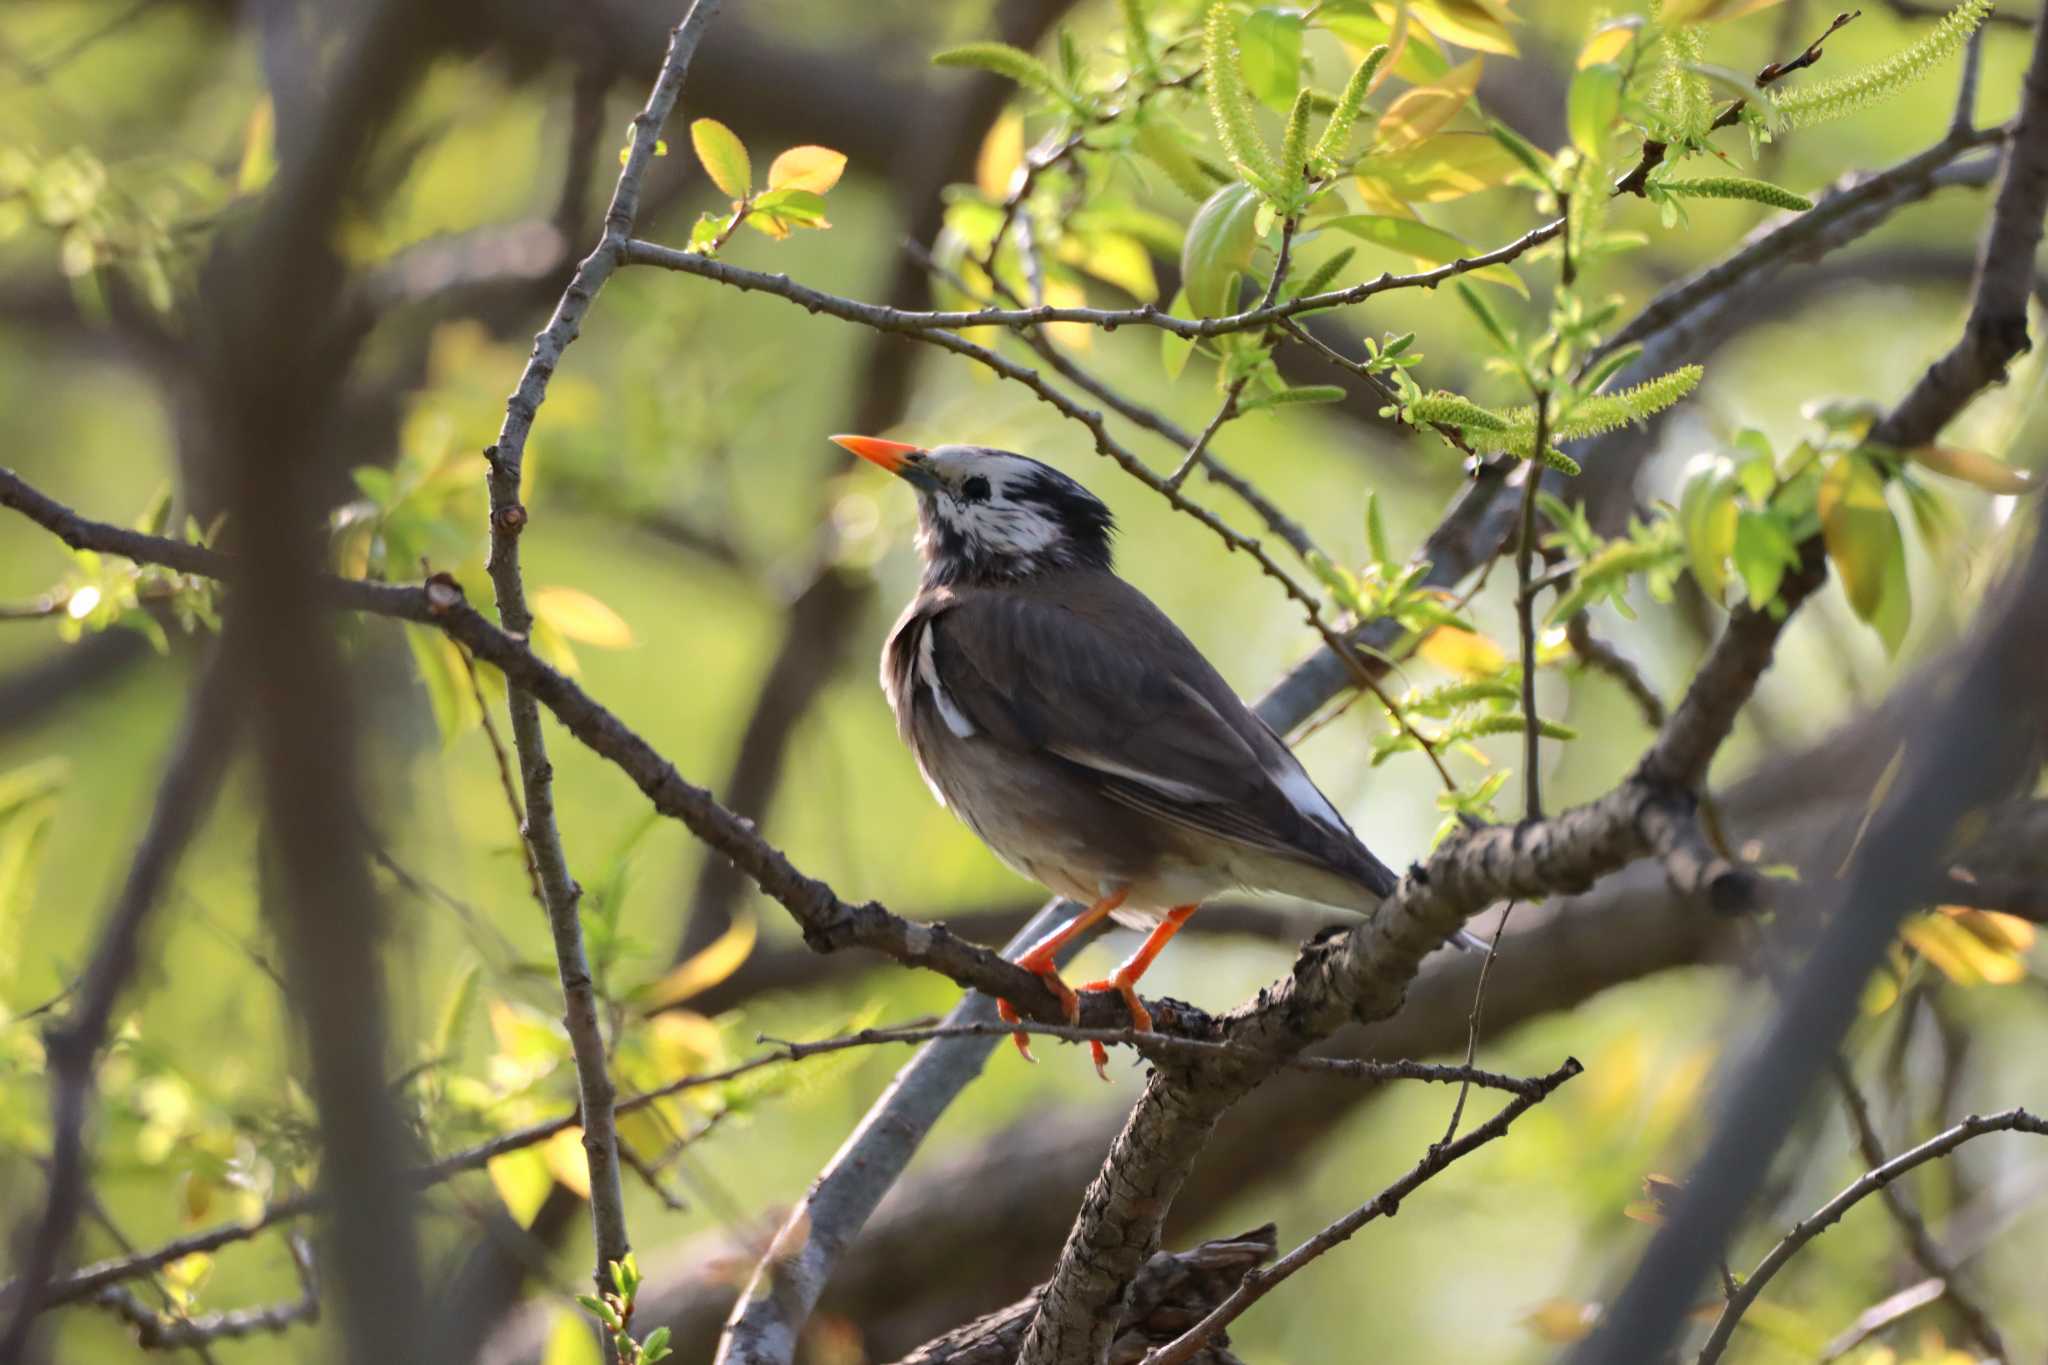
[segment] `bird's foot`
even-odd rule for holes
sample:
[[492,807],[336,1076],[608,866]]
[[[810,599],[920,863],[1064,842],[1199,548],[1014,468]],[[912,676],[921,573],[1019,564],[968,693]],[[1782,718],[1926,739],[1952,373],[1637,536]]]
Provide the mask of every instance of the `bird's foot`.
[[[1079,1018],[1079,997],[1061,978],[1051,952],[1034,950],[1017,960],[1019,965],[1039,976],[1046,986],[1061,1003],[1063,1015],[1069,1024],[1077,1023]],[[999,1017],[1006,1023],[1014,1025],[1021,1022],[1021,1016],[1012,1003],[1004,998],[997,1001]],[[1030,1050],[1027,1033],[1020,1029],[1012,1033],[1013,1041],[1024,1060],[1035,1064],[1037,1060]]]
[[[1133,1028],[1140,1032],[1154,1032],[1153,1019],[1135,989],[1135,976],[1128,976],[1121,968],[1110,977],[1084,984],[1078,988],[1081,993],[1115,991],[1121,995],[1130,1014]],[[1100,1041],[1090,1040],[1092,1057],[1099,1077],[1107,1083],[1107,1050]]]

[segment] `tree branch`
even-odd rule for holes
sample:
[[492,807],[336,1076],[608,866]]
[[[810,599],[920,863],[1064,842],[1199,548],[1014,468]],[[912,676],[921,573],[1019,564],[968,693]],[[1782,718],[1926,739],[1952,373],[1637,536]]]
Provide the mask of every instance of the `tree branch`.
[[[518,545],[529,515],[520,500],[525,443],[564,350],[576,339],[585,313],[620,261],[638,209],[643,181],[698,44],[723,0],[693,0],[687,15],[671,32],[667,53],[644,108],[633,120],[631,143],[610,202],[600,243],[576,269],[508,402],[498,441],[488,450],[491,547],[489,566],[499,619],[505,630],[524,638],[534,623],[524,592]],[[594,1282],[600,1295],[611,1289],[609,1265],[625,1260],[631,1249],[620,1183],[617,1136],[613,1113],[615,1093],[579,916],[581,889],[570,874],[554,810],[553,779],[537,702],[515,679],[507,697],[525,797],[524,837],[543,895],[564,1001],[564,1026],[570,1040],[581,1094],[582,1142],[590,1173],[590,1203],[595,1245]],[[601,94],[579,83],[578,105],[601,104]]]
[[1709,1365],[1720,1359],[1738,1322],[1769,1282],[1798,1251],[1836,1222],[1857,1203],[1923,1163],[1946,1156],[1967,1141],[1990,1132],[2013,1131],[2048,1136],[2048,1122],[2020,1108],[1986,1116],[1973,1115],[1918,1146],[1865,1173],[1812,1214],[1796,1223],[1757,1265],[1730,1296],[1697,1359],[1699,1365]]
[[35,1315],[51,1301],[44,1290],[68,1246],[86,1199],[86,1127],[94,1101],[94,1074],[115,1008],[141,956],[143,930],[180,856],[214,803],[232,750],[238,715],[233,678],[217,656],[192,695],[177,747],[164,770],[148,824],[119,893],[106,914],[91,959],[75,991],[70,1009],[44,1030],[51,1097],[51,1153],[43,1209],[11,1293],[17,1303],[0,1347],[0,1359],[15,1360],[25,1351]]
[[1584,1069],[1574,1058],[1535,1082],[1531,1089],[1520,1094],[1493,1117],[1454,1142],[1433,1144],[1413,1168],[1374,1198],[1329,1225],[1281,1259],[1270,1270],[1250,1272],[1232,1295],[1170,1344],[1148,1355],[1142,1365],[1188,1365],[1207,1343],[1257,1301],[1315,1259],[1351,1237],[1368,1222],[1397,1213],[1401,1203],[1419,1187],[1474,1150],[1504,1135],[1516,1119]]
[[[1578,1359],[1610,1365],[1657,1355],[1676,1331],[1693,1289],[1722,1249],[1795,1115],[1795,1099],[1806,1094],[1853,1015],[1856,995],[1889,944],[1899,922],[1937,870],[1942,847],[1962,810],[1994,795],[2009,778],[2016,755],[2001,733],[2040,702],[2038,682],[2022,641],[2038,641],[2048,629],[2048,538],[2040,535],[2003,608],[1985,617],[1953,689],[1923,729],[1893,794],[1873,818],[1858,861],[1832,901],[1836,912],[1760,1051],[1745,1069],[1675,1215],[1652,1242],[1636,1273]],[[2025,309],[2048,196],[2048,30],[2038,35],[2023,87],[2021,110],[1983,252],[1972,308],[1962,337],[1875,428],[1873,441],[1901,449],[1929,440],[2026,345]]]

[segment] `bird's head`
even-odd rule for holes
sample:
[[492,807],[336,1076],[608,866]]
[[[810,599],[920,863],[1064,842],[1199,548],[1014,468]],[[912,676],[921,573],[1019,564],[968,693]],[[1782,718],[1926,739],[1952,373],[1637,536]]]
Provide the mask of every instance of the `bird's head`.
[[1110,568],[1113,518],[1107,507],[1079,483],[1044,463],[1019,454],[977,446],[943,445],[929,449],[875,438],[841,435],[831,440],[910,483],[918,491],[920,512],[919,546],[929,583],[942,584],[1012,580],[1061,568]]

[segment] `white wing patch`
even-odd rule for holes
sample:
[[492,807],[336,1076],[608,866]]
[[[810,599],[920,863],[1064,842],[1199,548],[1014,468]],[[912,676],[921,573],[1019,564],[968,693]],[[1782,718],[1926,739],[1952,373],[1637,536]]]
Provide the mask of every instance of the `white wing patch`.
[[1186,803],[1203,803],[1216,801],[1214,794],[1194,785],[1140,770],[1091,751],[1063,745],[1048,746],[1050,752],[1086,767],[1133,781],[1174,800]]
[[934,656],[934,630],[928,621],[919,636],[917,678],[927,686],[942,719],[950,731],[958,738],[969,738],[977,734],[974,725],[955,704],[939,678]]
[[1278,773],[1268,769],[1268,774],[1295,810],[1307,817],[1340,831],[1345,828],[1345,824],[1328,799],[1313,783],[1298,762],[1283,762]]
[[[1292,754],[1287,751],[1283,751],[1276,765],[1265,767],[1266,774],[1293,808],[1303,816],[1340,831],[1346,828],[1345,823],[1326,796],[1318,789]],[[1204,696],[1183,681],[1180,685],[1184,693],[1216,716],[1218,725],[1229,728],[1227,723]]]

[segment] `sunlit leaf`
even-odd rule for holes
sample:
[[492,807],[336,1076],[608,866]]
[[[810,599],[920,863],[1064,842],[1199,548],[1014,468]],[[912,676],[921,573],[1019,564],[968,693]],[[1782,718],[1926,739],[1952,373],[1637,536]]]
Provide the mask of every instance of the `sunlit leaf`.
[[1382,192],[1416,203],[1446,202],[1509,183],[1521,168],[1521,163],[1488,133],[1444,131],[1418,144],[1388,155],[1370,157],[1362,164],[1358,178],[1363,193],[1369,184],[1384,187]]
[[1394,152],[1419,144],[1445,126],[1470,100],[1477,87],[1482,72],[1483,58],[1475,57],[1451,69],[1439,82],[1404,92],[1381,118],[1378,128],[1381,151]]
[[602,1352],[591,1322],[582,1314],[567,1308],[556,1308],[553,1315],[540,1365],[603,1365]]
[[1522,1324],[1539,1339],[1549,1343],[1563,1345],[1583,1340],[1599,1322],[1601,1307],[1595,1303],[1559,1298],[1547,1300],[1539,1304],[1522,1318]]
[[1911,460],[1933,471],[1999,494],[2018,494],[2039,491],[2047,482],[1981,452],[1965,448],[1934,445],[1926,445],[1905,452]]
[[591,1186],[587,1153],[583,1145],[583,1130],[579,1127],[572,1127],[558,1132],[540,1146],[548,1171],[555,1180],[586,1201],[590,1198]]
[[831,190],[839,181],[847,162],[845,154],[823,146],[806,144],[789,148],[776,157],[768,172],[767,185],[770,190],[791,189],[807,191],[821,195]]
[[[1180,336],[1170,331],[1161,330],[1160,337],[1161,362],[1169,380],[1177,379],[1184,370],[1195,346],[1194,339]],[[1177,292],[1168,309],[1169,316],[1190,321],[1195,315],[1184,288]]]
[[1576,68],[1583,69],[1612,61],[1623,54],[1645,23],[1640,16],[1629,16],[1607,22],[1597,29],[1579,53],[1575,63]]
[[1151,253],[1137,238],[1118,232],[1076,232],[1063,239],[1059,258],[1118,288],[1141,303],[1153,303],[1158,297],[1158,286]]
[[1484,677],[1496,674],[1506,666],[1507,659],[1501,648],[1485,636],[1447,626],[1433,629],[1416,648],[1418,655],[1446,671],[1470,677]]
[[256,193],[267,185],[276,172],[275,137],[275,108],[271,99],[266,96],[259,100],[252,110],[244,128],[242,154],[235,178],[236,193],[244,195]]
[[1303,23],[1298,11],[1265,6],[1244,17],[1238,29],[1240,67],[1247,87],[1259,101],[1283,113],[1293,104],[1300,79],[1302,52]]
[[1687,25],[1730,21],[1778,4],[1781,0],[1669,0],[1660,13],[1660,21],[1668,26]]
[[1749,604],[1759,607],[1775,598],[1784,573],[1800,561],[1794,540],[1777,519],[1768,512],[1744,508],[1739,512],[1732,553],[1737,573],[1742,579]]
[[1622,73],[1611,64],[1597,64],[1577,70],[1569,89],[1567,103],[1567,121],[1573,144],[1588,156],[1597,160],[1604,157],[1606,142],[1620,115],[1623,90]]
[[1417,21],[1434,36],[1446,42],[1475,51],[1517,56],[1517,48],[1507,26],[1513,19],[1506,7],[1495,0],[1412,0],[1409,8]]
[[554,1178],[544,1154],[536,1148],[527,1148],[490,1158],[486,1168],[489,1178],[512,1219],[522,1227],[530,1223],[553,1187]]
[[989,200],[1001,200],[1007,197],[1015,174],[1022,164],[1025,143],[1023,115],[1014,110],[1005,110],[990,127],[977,154],[976,167],[976,185]]
[[708,177],[719,190],[734,199],[744,198],[752,188],[751,163],[744,144],[728,127],[714,119],[700,118],[693,121],[690,128],[692,144]]
[[1239,181],[1216,191],[1196,212],[1184,240],[1181,264],[1183,291],[1195,316],[1215,316],[1235,311],[1235,282],[1249,272],[1258,240],[1256,225],[1261,201],[1255,189]]
[[738,914],[719,938],[650,984],[645,990],[644,1003],[648,1009],[657,1010],[680,1003],[725,980],[745,962],[754,949],[757,936],[757,925],[752,914]]
[[1704,594],[1719,603],[1725,594],[1727,579],[1726,562],[1734,551],[1740,513],[1735,498],[1737,479],[1728,461],[1713,456],[1696,461],[1681,494],[1678,520],[1691,569]]
[[568,638],[600,648],[617,649],[633,646],[634,637],[629,625],[602,601],[577,589],[563,586],[549,586],[535,590],[531,596],[534,613]]
[[1875,466],[1868,460],[1849,452],[1837,454],[1824,472],[1819,491],[1818,509],[1829,557],[1833,561],[1854,610],[1865,621],[1873,619],[1884,596],[1888,566],[1895,558],[1902,562],[1903,546],[1897,523],[1884,495],[1884,484]]

